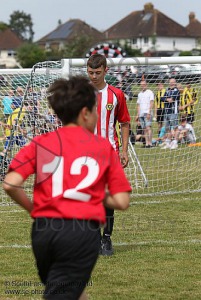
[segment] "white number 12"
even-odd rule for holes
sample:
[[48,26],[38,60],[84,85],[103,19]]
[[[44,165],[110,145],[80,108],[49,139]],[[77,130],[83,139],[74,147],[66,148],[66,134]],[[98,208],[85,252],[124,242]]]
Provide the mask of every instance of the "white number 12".
[[74,188],[68,189],[63,192],[63,187],[64,167],[64,157],[60,156],[56,156],[50,163],[46,164],[42,167],[42,173],[52,173],[52,198],[60,195],[63,193],[63,197],[75,200],[87,202],[91,199],[91,195],[86,193],[80,192],[78,190],[89,187],[90,185],[94,183],[98,176],[100,170],[98,162],[93,158],[84,156],[78,158],[73,161],[70,170],[70,175],[80,175],[82,170],[82,166],[87,166],[88,170],[86,177],[82,179],[78,185]]

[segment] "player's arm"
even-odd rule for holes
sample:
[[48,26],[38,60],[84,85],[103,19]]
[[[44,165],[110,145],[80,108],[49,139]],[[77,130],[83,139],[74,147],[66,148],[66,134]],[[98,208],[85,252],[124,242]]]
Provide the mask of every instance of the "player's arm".
[[18,173],[14,171],[10,171],[6,176],[3,183],[3,188],[8,195],[17,203],[30,213],[31,212],[33,208],[33,204],[31,200],[29,199],[24,190],[22,185],[23,185],[24,180],[22,176]]
[[129,159],[128,158],[128,150],[129,134],[129,128],[130,124],[128,123],[122,123],[121,126],[122,142],[122,148],[121,159],[122,167],[125,168],[128,164]]
[[108,207],[106,208],[121,210],[125,210],[129,207],[130,197],[128,192],[122,192],[120,193],[116,193],[118,194],[111,195],[108,193],[106,193],[106,195],[103,204],[104,202],[104,206]]

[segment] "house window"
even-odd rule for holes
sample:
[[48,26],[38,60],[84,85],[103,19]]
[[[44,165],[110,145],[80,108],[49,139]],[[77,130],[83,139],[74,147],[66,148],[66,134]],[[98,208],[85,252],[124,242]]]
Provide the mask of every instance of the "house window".
[[12,50],[8,50],[7,54],[9,57],[13,57],[16,56],[16,52]]
[[133,44],[137,44],[137,38],[133,38],[132,42]]
[[174,40],[173,40],[173,47],[174,49],[176,45],[176,41]]
[[144,44],[148,44],[149,40],[149,38],[148,37],[144,37]]

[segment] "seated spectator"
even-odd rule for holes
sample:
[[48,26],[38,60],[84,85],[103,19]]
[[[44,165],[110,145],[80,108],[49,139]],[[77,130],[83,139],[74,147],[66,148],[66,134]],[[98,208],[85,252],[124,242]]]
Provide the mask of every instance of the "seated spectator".
[[182,115],[180,121],[180,125],[178,127],[178,133],[177,138],[178,142],[183,143],[192,144],[196,142],[196,138],[195,134],[194,129],[191,124],[187,123],[187,117],[186,115]]
[[144,131],[141,126],[139,119],[136,119],[137,123],[136,125],[136,129],[135,134],[130,128],[129,133],[130,139],[132,144],[136,144],[134,143],[139,142],[143,143],[143,145],[144,147],[146,143],[145,138]]
[[180,119],[180,123],[178,127],[172,129],[170,134],[165,141],[165,143],[163,147],[163,149],[177,149],[178,147],[178,143],[185,144],[193,144],[196,142],[196,138],[194,130],[191,124],[187,123],[187,117],[186,115],[182,115]]

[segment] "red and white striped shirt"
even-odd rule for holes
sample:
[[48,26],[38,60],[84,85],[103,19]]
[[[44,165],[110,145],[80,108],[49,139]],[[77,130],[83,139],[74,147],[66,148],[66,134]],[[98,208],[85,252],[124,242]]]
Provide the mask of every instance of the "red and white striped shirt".
[[116,129],[116,122],[123,123],[130,123],[130,118],[124,94],[121,90],[110,85],[106,84],[106,86],[101,90],[99,90],[97,105],[98,118],[97,125],[95,130],[95,134],[101,135],[103,137],[108,139],[115,150],[118,151],[119,145]]

